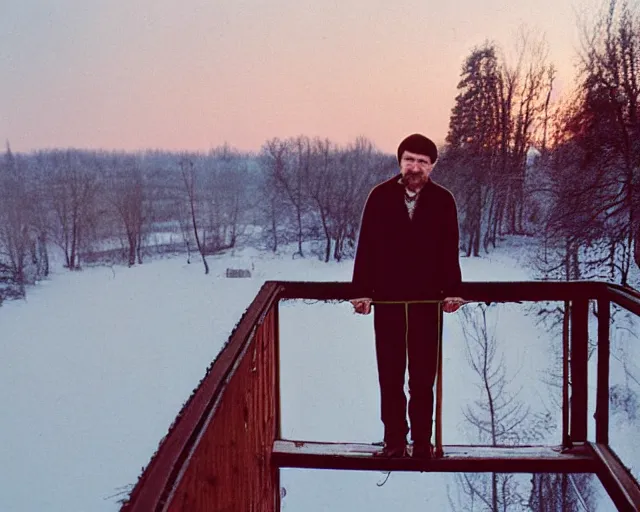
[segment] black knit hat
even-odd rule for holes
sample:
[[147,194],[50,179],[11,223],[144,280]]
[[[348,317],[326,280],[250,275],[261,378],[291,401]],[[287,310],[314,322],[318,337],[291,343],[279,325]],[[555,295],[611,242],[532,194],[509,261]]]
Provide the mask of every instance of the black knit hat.
[[401,158],[404,151],[408,151],[414,153],[429,156],[433,165],[438,157],[438,151],[434,142],[423,135],[416,133],[405,138],[399,145],[397,152],[398,163],[400,163]]

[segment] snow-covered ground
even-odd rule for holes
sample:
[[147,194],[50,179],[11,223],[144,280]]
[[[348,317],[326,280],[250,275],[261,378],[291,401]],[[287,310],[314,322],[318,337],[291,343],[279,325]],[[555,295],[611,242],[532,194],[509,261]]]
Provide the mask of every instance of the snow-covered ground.
[[[188,266],[184,256],[161,259],[135,267],[96,267],[73,273],[59,270],[48,280],[30,289],[26,301],[5,302],[0,309],[0,433],[0,512],[114,511],[149,460],[172,421],[265,279],[302,280],[350,280],[353,261],[325,264],[313,258],[291,258],[291,252],[278,256],[249,249],[209,259],[211,274],[206,277],[198,260]],[[354,316],[348,304],[287,302],[281,306],[281,364],[283,435],[293,439],[372,442],[380,440],[383,430],[378,418],[378,392],[373,344],[372,317]],[[457,494],[452,475],[394,473],[383,487],[376,486],[380,473],[284,470],[281,479],[285,492],[283,511],[388,510],[402,505],[403,510],[452,510],[448,496]],[[560,401],[547,387],[552,339],[539,327],[526,304],[492,305],[488,317],[509,377],[515,377],[510,390],[536,413]],[[479,397],[478,381],[468,367],[459,313],[446,316],[444,359],[444,443],[474,443],[477,434],[464,419],[463,409]],[[462,260],[464,280],[528,280],[526,241],[517,240],[487,257]],[[252,279],[226,279],[227,267],[252,269]],[[543,442],[559,443],[560,413],[555,411],[554,426]],[[623,434],[637,428],[638,422],[623,417],[613,431]],[[640,460],[635,446],[632,460]]]

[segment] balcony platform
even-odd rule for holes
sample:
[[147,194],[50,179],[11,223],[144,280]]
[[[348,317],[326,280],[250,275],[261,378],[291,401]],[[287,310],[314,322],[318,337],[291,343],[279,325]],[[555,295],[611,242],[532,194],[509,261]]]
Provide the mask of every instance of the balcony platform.
[[427,460],[420,460],[409,457],[397,458],[374,457],[375,453],[380,451],[381,447],[377,445],[353,443],[332,443],[286,440],[276,440],[273,445],[272,464],[282,468],[309,468],[345,470],[399,471],[444,472],[480,472],[525,473],[545,472],[554,473],[588,473],[596,471],[598,461],[592,448],[586,443],[576,444],[571,450],[562,452],[559,447],[545,446],[529,446],[507,447],[449,445],[443,447],[443,457]]

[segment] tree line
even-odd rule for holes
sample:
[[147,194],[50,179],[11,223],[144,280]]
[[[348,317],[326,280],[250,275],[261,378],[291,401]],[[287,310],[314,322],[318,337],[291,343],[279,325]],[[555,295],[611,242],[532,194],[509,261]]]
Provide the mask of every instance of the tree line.
[[506,233],[537,236],[542,244],[537,265],[541,276],[562,279],[602,278],[628,285],[632,266],[640,266],[640,14],[626,2],[608,0],[593,21],[582,26],[582,48],[578,54],[577,81],[571,94],[559,100],[554,98],[554,85],[557,73],[543,41],[523,31],[516,45],[515,58],[508,60],[498,45],[488,42],[472,51],[463,64],[443,155],[435,174],[454,191],[461,211],[461,234],[463,250],[467,256],[478,256],[482,250],[489,251]]
[[3,295],[23,296],[27,285],[47,276],[50,268],[50,252],[54,246],[63,257],[65,267],[72,271],[92,263],[123,263],[133,267],[155,253],[184,251],[198,255],[208,273],[207,256],[244,243],[258,244],[275,252],[287,244],[295,243],[298,256],[305,256],[305,241],[315,241],[317,255],[325,261],[338,260],[353,253],[362,209],[370,188],[377,182],[395,172],[395,158],[379,152],[369,140],[360,137],[343,148],[329,140],[299,136],[286,139],[270,138],[257,153],[242,153],[226,146],[204,153],[150,151],[135,153],[58,149],[15,155],[8,145],[0,164],[0,281]]

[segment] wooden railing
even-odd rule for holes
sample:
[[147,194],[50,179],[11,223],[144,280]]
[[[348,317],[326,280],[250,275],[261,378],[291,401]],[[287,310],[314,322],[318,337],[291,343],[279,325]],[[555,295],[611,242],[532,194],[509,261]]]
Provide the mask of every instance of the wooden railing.
[[[346,300],[353,298],[351,283],[266,282],[232,334],[229,341],[183,408],[123,507],[124,512],[180,511],[189,512],[233,510],[278,511],[280,507],[279,468],[284,467],[424,471],[592,472],[597,474],[619,510],[640,510],[640,487],[608,445],[609,425],[609,341],[611,303],[615,303],[640,317],[640,294],[633,290],[599,282],[537,282],[476,282],[463,284],[461,294],[466,300],[482,302],[562,301],[570,312],[570,335],[567,340],[564,381],[572,386],[565,396],[562,444],[565,450],[560,455],[550,447],[498,449],[467,447],[445,447],[445,457],[429,461],[387,459],[371,456],[374,448],[369,445],[340,446],[296,440],[282,440],[280,435],[278,302],[285,299]],[[598,327],[598,356],[595,443],[588,440],[587,382],[588,362],[588,321],[590,300],[597,303]]]
[[236,327],[229,340],[199,385],[185,405],[121,510],[129,512],[182,511],[186,512],[240,510],[270,512],[279,510],[279,471],[271,460],[272,445],[279,436],[278,329],[277,295],[280,288],[276,283],[266,283]]

